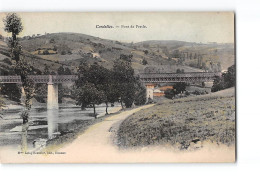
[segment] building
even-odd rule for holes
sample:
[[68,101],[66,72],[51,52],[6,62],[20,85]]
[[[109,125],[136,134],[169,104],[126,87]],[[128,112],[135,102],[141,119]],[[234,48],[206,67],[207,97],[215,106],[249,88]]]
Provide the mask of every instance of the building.
[[163,87],[156,88],[154,89],[153,94],[154,97],[160,97],[165,95],[165,93],[164,92],[168,89],[173,89],[173,86],[161,86]]

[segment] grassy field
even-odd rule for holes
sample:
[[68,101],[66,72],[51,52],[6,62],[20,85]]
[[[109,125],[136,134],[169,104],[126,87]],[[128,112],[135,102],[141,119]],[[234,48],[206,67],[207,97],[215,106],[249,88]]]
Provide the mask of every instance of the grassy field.
[[225,144],[229,146],[235,144],[235,104],[234,87],[220,92],[205,95],[189,97],[175,100],[164,100],[153,107],[139,112],[127,118],[121,125],[118,132],[118,142],[120,147],[131,147],[164,144],[168,144],[176,146],[180,149],[198,148],[203,147],[203,142],[211,142],[219,144]]

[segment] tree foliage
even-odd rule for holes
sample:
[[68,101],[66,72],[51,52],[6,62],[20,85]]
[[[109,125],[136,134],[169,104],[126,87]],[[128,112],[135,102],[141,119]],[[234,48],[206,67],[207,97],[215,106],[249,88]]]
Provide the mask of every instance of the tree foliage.
[[121,54],[119,58],[114,61],[113,70],[114,74],[114,78],[116,81],[116,90],[117,90],[120,97],[121,104],[123,107],[123,102],[127,108],[131,107],[134,101],[135,96],[136,86],[135,88],[136,79],[134,75],[134,70],[132,67],[131,63],[132,55],[125,55]]
[[[127,108],[132,106],[133,102],[139,105],[144,104],[146,99],[146,90],[134,75],[134,71],[131,65],[131,61],[132,55],[122,55],[117,59],[114,62],[113,68],[110,70],[96,63],[89,65],[85,62],[81,63],[78,69],[78,79],[76,82],[75,91],[77,103],[79,105],[84,109],[90,105],[94,108],[96,104],[105,103],[106,105],[106,113],[108,113],[108,103],[112,104],[120,100],[122,107],[124,103]],[[88,88],[90,90],[85,90]]]
[[103,102],[104,98],[104,92],[97,89],[94,84],[90,83],[87,83],[83,86],[79,87],[76,91],[77,106],[78,105],[80,105],[82,109],[83,109],[89,106],[89,105],[93,106],[94,111],[94,115],[96,119],[97,115],[95,109],[95,105],[97,104],[101,104]]
[[143,66],[144,65],[147,65],[148,63],[148,61],[144,58],[142,61]]
[[134,103],[137,105],[142,105],[146,103],[146,87],[144,85],[143,86],[139,80],[138,80],[135,85],[136,86],[135,91],[136,89]]
[[235,65],[231,65],[233,66],[229,67],[227,72],[222,74],[220,77],[216,77],[214,80],[213,85],[211,91],[214,92],[222,90],[228,88],[235,86],[236,82],[236,75],[235,77],[236,72]]
[[12,33],[14,35],[18,35],[23,29],[22,22],[21,24],[21,19],[17,14],[13,13],[9,13],[5,16],[7,17],[3,19],[4,25],[4,30],[9,33]]
[[171,99],[175,96],[175,91],[174,93],[173,89],[167,89],[166,91],[165,89],[164,95],[165,93],[165,97]]
[[8,96],[9,99],[17,102],[20,102],[21,95],[21,91],[20,87],[16,84],[15,83],[13,84],[1,84],[0,87],[1,85],[0,92],[3,96],[4,95]]

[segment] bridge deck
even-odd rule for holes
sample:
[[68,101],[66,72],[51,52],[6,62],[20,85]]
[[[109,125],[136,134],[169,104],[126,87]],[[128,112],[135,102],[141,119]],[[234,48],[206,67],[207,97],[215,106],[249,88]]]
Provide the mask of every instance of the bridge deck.
[[[30,75],[29,78],[33,80],[36,83],[51,83],[49,82],[56,83],[74,82],[78,79],[77,75]],[[19,76],[0,76],[0,83],[21,83],[21,77]]]
[[[213,81],[216,76],[221,76],[221,73],[217,72],[218,73],[212,72],[191,72],[187,73],[143,73],[139,74],[141,82],[148,83],[179,82],[202,82]],[[29,78],[31,79],[36,83],[61,83],[74,82],[78,79],[78,75],[30,75]],[[19,76],[0,76],[0,83],[21,83],[21,77]]]
[[219,72],[190,72],[188,73],[142,73],[138,75],[140,75],[140,79],[142,82],[149,83],[159,83],[176,82],[206,82],[213,81],[216,76],[221,76],[221,73]]

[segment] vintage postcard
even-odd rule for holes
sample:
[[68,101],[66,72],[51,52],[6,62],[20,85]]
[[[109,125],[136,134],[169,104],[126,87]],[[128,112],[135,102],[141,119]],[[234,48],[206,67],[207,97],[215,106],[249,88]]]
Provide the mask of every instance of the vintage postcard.
[[236,103],[235,88],[236,82],[234,16],[234,12],[88,12],[26,13],[2,12],[0,18],[0,163],[156,163],[189,162],[236,162]]

